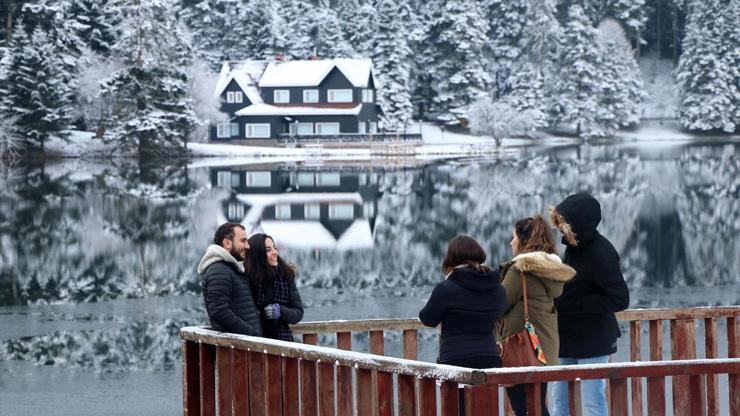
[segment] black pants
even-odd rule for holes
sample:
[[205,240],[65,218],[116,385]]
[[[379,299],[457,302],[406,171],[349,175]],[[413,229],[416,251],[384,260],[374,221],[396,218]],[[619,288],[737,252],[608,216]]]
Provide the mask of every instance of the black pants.
[[[501,367],[502,363],[499,355],[479,355],[475,356],[467,357],[440,362],[437,363],[442,364],[462,367],[478,369],[489,368],[496,368]],[[465,412],[464,389],[459,389],[459,416],[465,416]]]
[[[517,416],[527,416],[526,391],[525,384],[518,384],[513,386],[506,388],[506,392],[513,410]],[[549,416],[546,406],[547,388],[547,383],[540,383],[542,416]]]

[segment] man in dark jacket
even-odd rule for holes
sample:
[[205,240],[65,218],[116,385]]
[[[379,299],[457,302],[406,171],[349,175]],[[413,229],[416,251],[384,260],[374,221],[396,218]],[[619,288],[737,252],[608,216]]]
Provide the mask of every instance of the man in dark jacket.
[[[618,254],[612,244],[596,230],[601,220],[600,203],[588,193],[577,193],[566,198],[551,211],[551,221],[563,234],[563,242],[566,246],[563,262],[576,270],[576,276],[565,284],[562,295],[554,300],[557,312],[560,343],[559,356],[561,365],[608,363],[610,355],[617,351],[617,339],[621,333],[614,313],[626,309],[629,303],[629,292],[621,272]],[[584,415],[595,416],[607,415],[605,391],[606,380],[590,380],[582,382],[582,399],[585,411]],[[553,386],[553,416],[569,415],[568,386],[566,382],[556,382]]]
[[213,244],[208,247],[204,256],[200,262],[197,270],[201,280],[206,310],[213,330],[256,336],[262,336],[262,331],[259,313],[255,305],[249,283],[244,272],[243,260],[249,247],[245,228],[241,224],[225,223],[219,227],[215,234]]

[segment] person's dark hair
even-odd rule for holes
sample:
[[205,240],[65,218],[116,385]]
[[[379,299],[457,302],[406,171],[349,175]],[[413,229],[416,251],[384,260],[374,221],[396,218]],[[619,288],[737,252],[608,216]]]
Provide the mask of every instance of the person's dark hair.
[[213,244],[223,246],[223,240],[228,239],[232,240],[234,238],[235,234],[234,228],[238,227],[246,231],[245,227],[240,224],[227,222],[221,225],[215,232],[213,240]]
[[[275,245],[275,241],[271,236],[264,234],[256,234],[249,238],[249,244],[250,248],[245,261],[245,270],[251,283],[257,286],[267,281],[268,282],[273,280],[275,276],[275,270],[267,263],[266,250],[266,240],[271,239]],[[278,255],[278,262],[277,271],[285,278],[290,281],[296,278],[296,270],[294,266],[287,263]]]
[[515,232],[519,242],[519,252],[524,253],[528,252],[541,251],[552,254],[556,253],[555,243],[549,228],[545,220],[541,215],[536,215],[538,216],[521,219],[515,223]]
[[478,271],[490,272],[490,268],[484,265],[486,258],[486,254],[480,245],[472,238],[468,236],[462,235],[454,238],[449,242],[448,247],[447,254],[442,264],[442,270],[445,274],[449,273],[457,266],[462,265],[466,265],[473,268]]

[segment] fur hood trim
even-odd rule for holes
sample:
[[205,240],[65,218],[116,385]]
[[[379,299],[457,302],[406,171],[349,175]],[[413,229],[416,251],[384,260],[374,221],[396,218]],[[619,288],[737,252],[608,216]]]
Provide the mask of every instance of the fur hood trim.
[[552,280],[558,282],[566,282],[574,277],[576,272],[573,268],[563,263],[557,255],[539,251],[520,254],[513,259],[514,265],[521,271],[531,273],[540,277]]
[[244,272],[244,264],[238,261],[227,251],[221,246],[212,244],[208,246],[206,252],[200,262],[197,269],[197,274],[201,276],[211,264],[222,261],[233,264],[237,267],[239,271]]

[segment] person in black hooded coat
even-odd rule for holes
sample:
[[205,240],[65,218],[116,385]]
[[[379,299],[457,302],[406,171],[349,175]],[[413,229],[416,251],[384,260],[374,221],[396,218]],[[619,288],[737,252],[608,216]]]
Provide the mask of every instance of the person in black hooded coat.
[[[562,295],[555,299],[558,321],[560,344],[559,355],[560,365],[606,363],[617,348],[617,338],[621,335],[615,313],[627,308],[629,304],[629,291],[621,271],[618,253],[610,242],[596,230],[601,220],[601,210],[599,202],[588,193],[577,193],[568,197],[551,210],[551,221],[563,234],[563,243],[566,247],[563,262],[577,271],[575,277],[564,284]],[[582,382],[583,393],[582,397],[586,415],[606,415],[605,380],[595,380]],[[553,415],[568,415],[568,388],[565,382],[553,383]]]
[[[435,327],[441,323],[438,363],[471,368],[492,368],[501,366],[500,352],[494,335],[494,326],[506,309],[506,291],[500,283],[498,268],[494,271],[484,265],[486,254],[476,241],[466,236],[458,236],[450,241],[446,257],[441,268],[446,275],[445,280],[437,284],[425,306],[419,313],[419,317],[424,326]],[[464,409],[462,390],[460,390],[460,402],[461,416]]]

